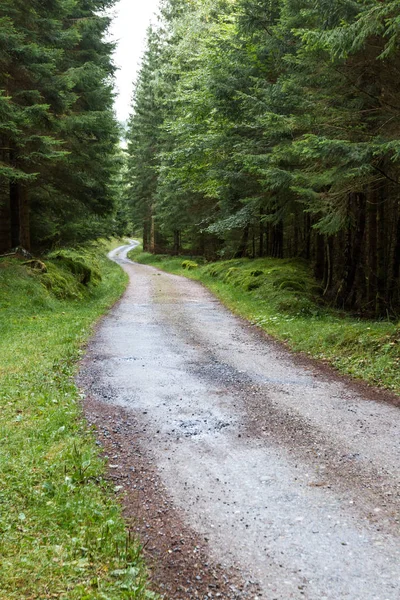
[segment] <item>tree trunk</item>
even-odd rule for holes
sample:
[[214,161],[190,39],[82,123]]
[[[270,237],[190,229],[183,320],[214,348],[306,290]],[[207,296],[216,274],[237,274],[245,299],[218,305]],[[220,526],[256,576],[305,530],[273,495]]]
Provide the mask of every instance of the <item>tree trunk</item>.
[[354,194],[355,229],[352,238],[352,245],[347,272],[347,278],[344,285],[343,297],[344,303],[350,306],[354,306],[355,302],[356,290],[353,289],[356,278],[356,274],[357,270],[360,266],[360,262],[364,237],[366,218],[365,216],[366,202],[365,194],[361,193]]
[[293,243],[292,256],[297,257],[299,254],[298,245],[299,247],[299,229],[297,224],[298,220],[298,218],[296,214],[294,215],[293,234]]
[[16,247],[20,245],[20,239],[19,235],[20,231],[20,208],[19,199],[18,184],[14,182],[10,182],[9,196],[10,198],[10,216],[11,228],[10,226],[11,234],[11,243],[12,247]]
[[[10,187],[7,180],[2,180],[0,183],[0,253],[7,251],[12,247],[11,238],[10,200]],[[5,163],[9,163],[9,141],[5,138],[0,138],[0,160]]]
[[311,218],[310,216],[307,212],[304,216],[304,258],[308,260],[311,258]]
[[250,228],[248,224],[244,229],[242,237],[238,248],[236,252],[234,257],[237,258],[241,258],[246,256],[247,252],[247,248],[249,237],[249,232]]
[[377,291],[376,280],[376,273],[377,267],[376,263],[377,251],[377,201],[375,192],[370,190],[368,205],[367,220],[368,224],[367,231],[367,249],[366,282],[367,286],[366,295],[367,305],[372,313]]
[[150,232],[149,247],[149,251],[152,253],[156,252],[155,251],[156,244],[155,235],[155,220],[154,216],[151,216],[150,225]]
[[143,249],[144,251],[148,251],[149,249],[149,232],[150,228],[149,227],[149,223],[147,219],[146,218],[143,222]]
[[284,239],[283,222],[279,222],[277,225],[273,226],[272,233],[272,256],[275,258],[283,258],[283,245]]
[[19,184],[19,194],[18,192],[19,200],[19,245],[27,250],[31,250],[30,229],[30,215],[29,196],[27,187]]
[[264,256],[264,225],[262,219],[262,212],[260,212],[259,229],[259,256],[262,257]]
[[325,256],[325,249],[324,236],[318,233],[316,234],[315,249],[315,254],[314,275],[318,282],[323,282],[324,278]]
[[198,245],[198,254],[201,256],[206,256],[206,240],[205,235],[202,231],[200,234]]
[[323,281],[323,295],[325,296],[332,288],[333,281],[334,263],[334,245],[332,237],[326,237],[325,250],[324,274]]
[[178,255],[180,251],[180,231],[178,230],[174,230],[174,234],[173,232],[174,237],[173,252],[174,254]]
[[19,183],[10,182],[10,206],[11,228],[11,243],[12,247],[20,246],[29,251],[31,247],[30,238],[30,222],[29,197],[27,188]]
[[393,256],[391,289],[390,294],[391,301],[393,305],[397,308],[400,303],[399,276],[400,278],[400,215],[397,220],[396,234],[396,238]]
[[376,280],[375,313],[376,317],[383,315],[386,307],[386,280],[385,257],[385,225],[384,221],[385,217],[384,190],[382,186],[379,189],[377,211],[377,222],[376,226],[377,236],[376,261],[377,259]]
[[10,208],[9,203],[9,197],[3,196],[5,197],[0,197],[0,253],[4,252],[8,250],[12,247],[11,238]]

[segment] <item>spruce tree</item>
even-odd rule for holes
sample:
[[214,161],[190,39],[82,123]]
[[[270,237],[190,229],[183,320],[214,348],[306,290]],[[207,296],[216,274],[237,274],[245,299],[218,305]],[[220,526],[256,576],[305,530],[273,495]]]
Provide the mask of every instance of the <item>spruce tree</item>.
[[188,251],[227,256],[299,256],[311,261],[325,297],[334,304],[373,315],[393,314],[400,308],[400,244],[398,98],[398,2],[281,0],[267,3],[258,0],[174,2],[165,0],[156,67],[146,62],[146,81],[151,82],[153,107],[157,112],[156,128],[149,134],[149,123],[140,114],[140,101],[135,107],[133,119],[136,143],[143,149],[151,146],[151,182],[132,151],[130,166],[132,175],[131,202],[137,208],[143,198],[164,249],[179,251],[182,244]]
[[0,84],[0,101],[4,117],[0,132],[2,153],[1,212],[2,219],[0,247],[4,249],[19,244],[29,249],[32,236],[35,246],[82,238],[88,234],[87,220],[93,215],[101,215],[112,209],[113,203],[109,186],[110,179],[117,166],[114,157],[118,134],[112,111],[112,65],[110,59],[112,45],[103,40],[110,20],[100,13],[113,2],[84,2],[80,0],[28,0],[28,2],[5,0],[0,7],[0,49],[1,61]]

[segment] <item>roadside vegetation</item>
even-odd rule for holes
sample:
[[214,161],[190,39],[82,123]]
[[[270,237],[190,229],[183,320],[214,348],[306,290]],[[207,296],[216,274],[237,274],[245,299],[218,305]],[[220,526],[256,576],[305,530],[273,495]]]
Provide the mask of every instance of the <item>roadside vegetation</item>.
[[231,309],[277,339],[287,344],[290,349],[305,353],[309,356],[329,363],[341,372],[396,392],[400,394],[400,325],[387,320],[365,320],[345,312],[330,308],[323,302],[320,289],[307,262],[297,259],[237,259],[206,263],[203,258],[173,257],[166,255],[151,255],[138,247],[129,254],[132,260],[200,281],[213,292]]
[[115,302],[125,288],[127,278],[120,268],[103,257],[105,248],[97,245],[89,249],[56,251],[39,261],[32,262],[6,257],[0,259],[0,446],[0,599],[28,599],[57,598],[87,600],[145,599],[154,597],[146,588],[146,580],[138,543],[130,538],[125,528],[114,489],[104,478],[104,464],[92,433],[82,418],[81,399],[73,378],[84,343],[92,331],[93,323]]
[[148,31],[147,49],[134,91],[132,113],[128,129],[127,193],[134,227],[143,232],[144,249],[153,253],[202,255],[209,260],[236,257],[301,258],[308,261],[331,304],[375,319],[400,316],[400,150],[398,65],[400,58],[400,5],[398,1],[343,0],[235,0],[164,0],[158,25]]

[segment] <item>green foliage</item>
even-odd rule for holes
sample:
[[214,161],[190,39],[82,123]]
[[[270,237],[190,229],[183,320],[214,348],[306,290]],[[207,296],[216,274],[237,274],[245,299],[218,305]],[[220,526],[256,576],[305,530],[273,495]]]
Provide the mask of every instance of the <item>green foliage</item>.
[[64,241],[85,241],[104,233],[98,227],[112,231],[110,217],[114,210],[114,192],[113,185],[121,163],[116,152],[118,129],[113,113],[112,75],[114,70],[111,60],[112,45],[104,39],[110,22],[104,11],[112,5],[115,0],[94,0],[89,3],[82,0],[59,0],[48,2],[5,0],[0,6],[0,116],[0,161],[4,185],[0,185],[0,251],[19,245],[29,248],[31,240],[35,247],[46,247]]
[[182,268],[188,270],[192,270],[197,268],[198,267],[198,263],[195,262],[190,260],[186,260],[182,262]]
[[93,251],[86,250],[82,248],[78,250],[74,249],[63,249],[52,252],[48,254],[49,258],[56,261],[61,264],[63,268],[70,270],[78,281],[85,286],[92,284],[97,285],[101,280],[101,276],[99,262],[93,254]]
[[82,299],[84,294],[84,289],[81,283],[69,269],[50,263],[47,266],[47,273],[43,274],[42,278],[41,278],[44,285],[56,298],[63,299]]
[[[41,598],[58,596],[72,600],[86,598],[141,599],[156,597],[147,590],[139,544],[128,536],[113,490],[104,478],[104,466],[92,433],[83,421],[79,392],[73,380],[82,345],[92,331],[93,322],[122,294],[126,284],[126,276],[117,266],[98,255],[103,249],[99,247],[75,253],[67,250],[60,253],[69,262],[67,268],[60,257],[45,259],[51,278],[59,283],[48,288],[43,285],[43,274],[16,260],[0,259],[0,348],[2,359],[0,369],[0,433],[0,496],[2,509],[0,513],[0,597],[15,600],[25,597]],[[81,264],[84,260],[86,266],[103,275],[97,282],[83,287],[80,268],[73,274],[70,261]],[[81,299],[70,292],[71,278],[76,278],[76,287],[85,298]]]
[[246,292],[252,292],[261,300],[265,300],[279,312],[286,314],[303,315],[317,315],[322,309],[319,291],[308,266],[304,262],[293,260],[259,259],[255,260],[242,259],[231,261],[223,261],[219,263],[212,263],[202,268],[202,275],[221,281]]
[[101,280],[100,266],[97,257],[91,251],[83,249],[78,250],[68,249],[61,249],[50,253],[48,253],[46,262],[47,272],[42,275],[41,280],[50,292],[60,299],[82,299],[90,290],[93,286],[97,286]]
[[400,165],[398,116],[400,91],[397,74],[399,57],[398,26],[400,11],[398,2],[308,0],[267,2],[257,0],[176,2],[165,0],[159,28],[149,33],[148,48],[136,89],[129,132],[128,197],[136,225],[143,224],[146,251],[200,254],[208,258],[245,256],[300,257],[309,260],[323,286],[325,296],[334,304],[366,314],[396,315],[400,308],[400,210],[399,195]]

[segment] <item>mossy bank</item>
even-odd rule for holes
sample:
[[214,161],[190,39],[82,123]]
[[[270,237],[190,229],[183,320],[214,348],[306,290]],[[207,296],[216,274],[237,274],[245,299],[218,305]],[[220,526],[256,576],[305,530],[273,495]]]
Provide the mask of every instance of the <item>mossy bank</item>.
[[87,340],[96,321],[123,293],[128,279],[122,270],[105,258],[106,247],[97,245],[89,249],[57,251],[36,261],[8,258],[0,258],[0,445],[0,598],[8,600],[26,598],[103,599],[141,599],[153,597],[146,589],[146,580],[138,544],[129,540],[114,491],[104,478],[104,465],[93,435],[82,418],[81,402],[74,378],[83,343]]
[[200,281],[210,289],[233,311],[252,322],[277,339],[286,343],[291,350],[299,351],[330,364],[341,372],[364,380],[370,384],[380,386],[400,394],[400,327],[396,322],[364,320],[341,311],[331,309],[323,302],[321,291],[312,276],[309,266],[301,260],[287,259],[241,259],[207,263],[195,257],[175,257],[145,253],[138,247],[130,253],[130,259]]

